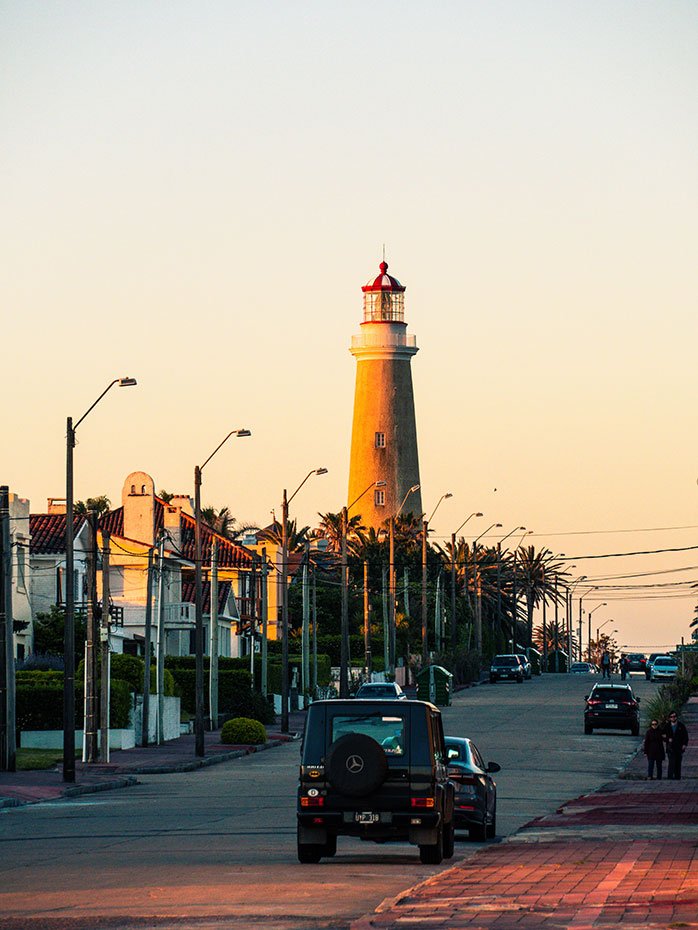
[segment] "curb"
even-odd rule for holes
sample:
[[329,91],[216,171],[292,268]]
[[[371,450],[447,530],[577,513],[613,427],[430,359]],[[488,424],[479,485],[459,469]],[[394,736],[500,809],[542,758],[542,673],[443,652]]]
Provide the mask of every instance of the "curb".
[[115,790],[141,784],[135,776],[124,776],[107,782],[73,786],[63,789],[57,796],[28,800],[0,797],[0,810],[50,802],[67,798],[109,790]]

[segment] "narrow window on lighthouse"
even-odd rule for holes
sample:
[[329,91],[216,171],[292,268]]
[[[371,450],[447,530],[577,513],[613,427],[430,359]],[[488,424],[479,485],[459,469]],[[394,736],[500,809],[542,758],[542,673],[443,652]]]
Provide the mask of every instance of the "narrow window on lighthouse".
[[375,506],[385,506],[385,491],[376,489],[374,492],[374,502]]
[[381,432],[375,432],[375,448],[384,448],[386,444],[385,437],[385,433]]

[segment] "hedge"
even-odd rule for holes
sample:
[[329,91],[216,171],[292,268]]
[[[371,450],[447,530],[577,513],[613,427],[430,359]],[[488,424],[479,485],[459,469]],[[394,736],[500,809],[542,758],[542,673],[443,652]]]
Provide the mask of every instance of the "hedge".
[[[274,660],[269,662],[268,669],[268,689],[269,693],[281,694],[281,665],[276,656]],[[318,654],[318,685],[323,686],[330,684],[330,671],[331,665],[329,656],[324,654]],[[300,686],[301,676],[302,660],[300,656],[289,656],[289,687],[293,677],[293,667],[297,668],[298,672],[298,681]],[[313,657],[311,655],[310,661],[312,670]]]
[[[248,671],[238,670],[219,670],[218,680],[219,686],[218,700],[220,713],[233,713],[232,708],[238,703],[251,696],[251,677]],[[195,713],[196,700],[195,695],[195,669],[175,668],[172,672],[176,689],[181,699],[183,709],[191,714]],[[205,707],[208,712],[208,682],[205,681],[204,693]]]
[[[120,653],[112,653],[110,660],[110,675],[112,681],[117,680],[127,681],[132,691],[140,695],[143,690],[144,668],[144,658]],[[164,670],[164,690],[165,696],[173,696],[175,692],[174,679],[167,666]],[[157,689],[156,677],[156,666],[153,662],[151,666],[150,693],[155,693]],[[76,680],[84,681],[84,660],[81,660],[76,671]],[[98,675],[101,671],[101,657],[98,655]]]
[[[41,685],[36,683],[27,684],[18,682],[16,690],[16,723],[19,730],[59,730],[63,728],[63,681]],[[126,682],[112,679],[110,701],[110,728],[125,728],[129,726],[132,703],[130,685]],[[82,685],[75,685],[75,727],[82,730],[84,694]]]
[[221,733],[221,742],[228,745],[260,745],[266,743],[267,740],[266,731],[262,723],[254,719],[243,717],[237,717],[227,721],[223,726]]

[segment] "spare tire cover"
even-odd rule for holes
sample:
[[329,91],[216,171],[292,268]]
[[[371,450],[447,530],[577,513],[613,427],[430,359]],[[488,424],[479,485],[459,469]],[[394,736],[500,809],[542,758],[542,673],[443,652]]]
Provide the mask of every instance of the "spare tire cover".
[[383,783],[388,773],[388,764],[384,750],[378,742],[368,735],[357,733],[350,733],[341,737],[330,746],[326,760],[326,771],[328,780],[335,789],[345,795],[357,797],[367,795]]

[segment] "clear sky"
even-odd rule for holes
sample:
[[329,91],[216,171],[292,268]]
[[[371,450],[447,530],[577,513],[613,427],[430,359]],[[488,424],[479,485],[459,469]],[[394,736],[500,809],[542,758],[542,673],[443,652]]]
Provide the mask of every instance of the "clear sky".
[[650,650],[686,638],[696,599],[685,583],[698,580],[698,551],[587,561],[580,556],[698,546],[698,433],[696,429],[696,322],[698,7],[692,0],[581,0],[457,2],[147,2],[4,2],[0,3],[1,239],[3,440],[0,444],[0,479],[42,511],[46,497],[64,495],[65,417],[79,418],[112,378],[131,374],[140,386],[111,392],[80,428],[76,459],[76,496],[105,493],[117,504],[125,474],[142,468],[168,491],[192,491],[194,463],[203,461],[231,428],[250,427],[253,438],[231,441],[204,471],[203,500],[261,524],[314,466],[330,472],[309,482],[294,501],[291,514],[306,523],[345,504],[355,364],[347,349],[361,319],[361,285],[376,274],[384,242],[391,272],[406,285],[406,317],[421,349],[413,362],[424,506],[428,512],[448,489],[433,523],[436,537],[450,534],[472,510],[485,511],[469,528],[528,526],[534,543],[576,557],[574,573],[594,578],[669,570],[631,583],[683,582],[683,586],[588,595],[596,622],[618,629],[618,643]]

